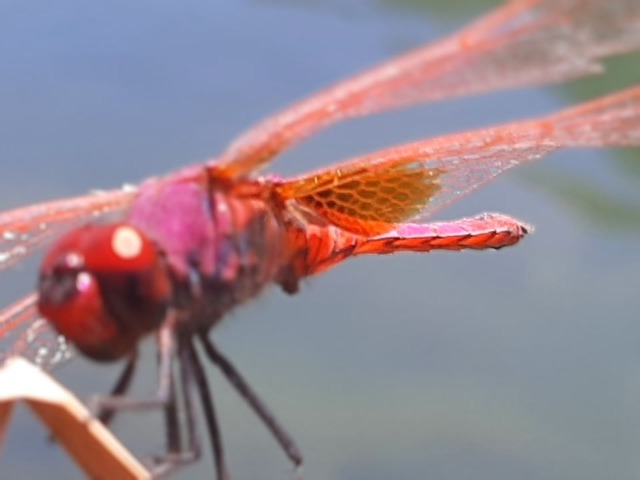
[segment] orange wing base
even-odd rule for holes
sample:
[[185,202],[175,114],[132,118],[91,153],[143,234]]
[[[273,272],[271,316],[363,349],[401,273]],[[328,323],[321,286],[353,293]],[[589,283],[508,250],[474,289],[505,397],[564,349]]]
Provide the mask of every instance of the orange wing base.
[[47,374],[23,358],[10,358],[0,369],[0,445],[4,439],[14,404],[19,401],[24,401],[52,433],[57,441],[64,447],[82,470],[92,479],[152,479],[151,474],[111,433],[102,423],[95,419],[81,402],[66,389]]
[[443,172],[437,168],[426,168],[415,160],[415,155],[405,158],[401,156],[382,168],[359,161],[327,168],[281,184],[277,186],[278,193],[286,200],[293,200],[312,210],[333,225],[352,233],[364,236],[374,236],[393,230],[397,224],[417,215],[424,207],[441,189],[439,178]]

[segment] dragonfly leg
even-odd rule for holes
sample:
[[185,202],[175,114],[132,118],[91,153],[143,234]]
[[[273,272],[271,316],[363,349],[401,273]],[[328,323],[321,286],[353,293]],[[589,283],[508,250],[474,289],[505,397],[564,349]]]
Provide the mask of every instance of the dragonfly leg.
[[171,388],[169,400],[164,409],[165,424],[165,428],[167,443],[167,452],[180,452],[182,449],[182,441],[179,418],[176,400],[175,382],[171,382]]
[[[158,337],[158,356],[159,384],[158,391],[154,397],[145,399],[129,397],[123,394],[130,380],[126,380],[128,367],[124,370],[114,389],[116,394],[95,396],[90,401],[91,411],[98,412],[98,416],[103,415],[113,416],[116,410],[146,410],[156,408],[163,408],[170,400],[173,378],[172,372],[175,341],[173,329],[178,316],[172,312],[159,330]],[[122,382],[123,392],[117,392]]]
[[181,435],[181,429],[177,407],[175,390],[175,382],[171,382],[170,400],[164,409],[167,444],[167,454],[154,457],[150,468],[154,479],[166,477],[182,466],[196,461],[200,458],[201,450],[194,419],[191,389],[194,383],[193,367],[190,357],[184,357],[189,352],[181,345],[179,349],[181,373],[181,379],[180,390],[182,394],[182,401],[187,437],[187,446],[183,446]]
[[210,360],[219,367],[225,376],[239,394],[249,405],[254,412],[261,420],[280,445],[289,459],[296,466],[296,478],[300,478],[303,460],[302,454],[296,443],[291,436],[278,421],[275,416],[230,361],[218,350],[210,339],[203,333],[200,337],[206,353]]
[[183,400],[188,443],[184,449],[181,437],[181,428],[176,399],[176,384],[173,369],[176,343],[174,328],[177,316],[171,312],[158,333],[158,358],[159,386],[155,397],[145,399],[128,397],[125,394],[131,382],[135,368],[136,355],[131,356],[110,395],[94,397],[90,403],[98,418],[105,422],[109,422],[119,410],[134,410],[163,409],[166,431],[167,450],[166,454],[152,458],[149,467],[154,478],[163,478],[182,465],[194,462],[200,457],[200,451],[193,419],[192,404],[188,389],[193,382],[189,379],[192,368],[184,366],[183,344],[189,341],[183,339],[178,347],[182,362],[181,389]]
[[190,398],[187,391],[195,385],[197,387],[209,434],[212,449],[217,480],[229,480],[230,478],[226,464],[222,437],[218,422],[212,395],[207,380],[205,373],[196,351],[192,342],[190,341],[186,343],[181,356],[181,363],[185,380],[184,385],[185,403],[188,416],[190,416]]
[[[129,358],[117,381],[111,391],[108,397],[119,397],[125,395],[131,383],[131,380],[134,374],[137,361],[137,352]],[[117,411],[116,409],[109,409],[103,403],[98,400],[99,404],[95,405],[94,414],[103,424],[108,425],[114,418]]]

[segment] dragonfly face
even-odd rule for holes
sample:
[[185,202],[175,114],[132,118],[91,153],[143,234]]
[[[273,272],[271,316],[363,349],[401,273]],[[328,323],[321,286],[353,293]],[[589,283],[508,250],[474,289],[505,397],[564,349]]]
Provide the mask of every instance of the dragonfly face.
[[68,233],[55,244],[44,259],[40,271],[38,287],[39,292],[38,309],[43,316],[81,351],[91,359],[103,361],[117,359],[132,352],[141,337],[158,327],[165,314],[171,290],[170,280],[161,254],[156,250],[155,245],[138,230],[129,225],[115,224],[111,225],[88,225]]

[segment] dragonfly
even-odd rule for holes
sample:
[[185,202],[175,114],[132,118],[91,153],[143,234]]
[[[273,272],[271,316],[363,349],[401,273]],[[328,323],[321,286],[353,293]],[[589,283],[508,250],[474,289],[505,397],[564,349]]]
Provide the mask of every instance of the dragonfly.
[[[0,311],[0,338],[4,339],[3,359],[22,354],[48,370],[65,362],[74,350],[97,362],[124,361],[123,372],[109,394],[97,399],[97,416],[106,423],[121,409],[156,408],[162,411],[167,427],[166,451],[152,462],[153,475],[162,476],[200,457],[200,447],[193,413],[194,393],[199,397],[211,446],[216,478],[223,480],[230,478],[214,403],[196,345],[221,371],[266,427],[298,470],[304,461],[299,447],[244,377],[211,339],[211,332],[227,313],[275,285],[291,295],[299,291],[301,281],[319,274],[352,257],[393,253],[498,249],[516,244],[532,231],[530,226],[514,217],[493,213],[447,221],[424,223],[427,218],[505,172],[566,148],[640,147],[640,84],[545,116],[390,147],[289,179],[262,172],[279,154],[312,135],[339,122],[417,104],[525,86],[557,83],[604,72],[603,59],[640,49],[640,4],[635,0],[511,0],[440,41],[423,46],[338,83],[263,120],[235,139],[215,159],[131,186],[27,206],[0,213],[0,269],[6,269],[45,249],[36,290]],[[126,395],[135,371],[139,342],[154,336],[158,351],[158,391],[146,400]]]

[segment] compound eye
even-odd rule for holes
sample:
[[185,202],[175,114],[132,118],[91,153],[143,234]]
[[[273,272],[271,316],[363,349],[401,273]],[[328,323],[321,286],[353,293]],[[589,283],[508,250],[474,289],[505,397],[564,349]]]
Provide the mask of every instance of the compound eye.
[[70,253],[59,257],[42,268],[40,273],[38,287],[41,302],[45,302],[51,305],[61,305],[72,300],[77,294],[87,290],[88,285],[93,281],[89,273],[81,271],[82,265],[82,261],[80,256],[75,253]]
[[46,272],[41,273],[38,288],[39,292],[38,307],[41,314],[61,333],[82,352],[91,357],[98,360],[117,358],[120,354],[115,355],[110,351],[105,351],[105,346],[109,345],[117,337],[118,327],[105,309],[99,284],[92,274],[84,270],[69,269],[65,266],[58,266]]
[[162,254],[158,252],[155,244],[134,227],[126,224],[89,225],[70,232],[59,240],[44,258],[40,271],[38,308],[40,312],[53,326],[86,355],[98,360],[111,360],[127,355],[134,349],[140,338],[157,328],[164,316],[171,294],[171,280]]

